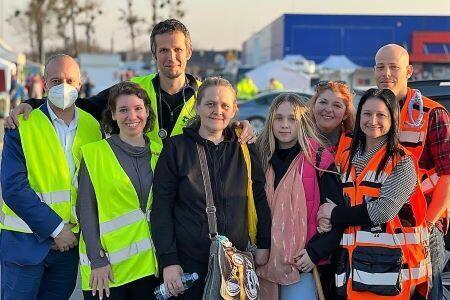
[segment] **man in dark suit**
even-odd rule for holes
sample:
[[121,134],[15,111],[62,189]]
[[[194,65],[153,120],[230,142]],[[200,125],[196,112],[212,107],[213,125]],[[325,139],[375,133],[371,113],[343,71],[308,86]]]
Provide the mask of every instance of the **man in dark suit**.
[[48,97],[41,107],[31,114],[27,121],[21,120],[21,128],[5,132],[1,169],[1,182],[4,201],[0,214],[1,232],[0,236],[1,286],[2,299],[46,299],[69,299],[76,284],[78,264],[78,247],[76,219],[74,213],[76,180],[75,175],[80,158],[79,149],[81,145],[102,138],[98,122],[89,115],[75,108],[74,104],[81,86],[80,71],[78,65],[74,59],[66,55],[57,55],[49,59],[45,69],[45,89]]

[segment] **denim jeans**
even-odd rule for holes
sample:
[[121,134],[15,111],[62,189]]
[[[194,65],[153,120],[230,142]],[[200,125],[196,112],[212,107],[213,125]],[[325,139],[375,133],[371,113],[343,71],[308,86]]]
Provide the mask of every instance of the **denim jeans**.
[[428,299],[439,300],[443,299],[442,271],[444,267],[445,253],[444,234],[435,225],[430,232],[430,249],[432,269],[432,288]]
[[312,273],[300,273],[300,281],[296,283],[288,285],[279,285],[280,289],[279,290],[280,295],[279,300],[288,300],[305,299],[312,300],[317,299],[317,291],[315,281]]

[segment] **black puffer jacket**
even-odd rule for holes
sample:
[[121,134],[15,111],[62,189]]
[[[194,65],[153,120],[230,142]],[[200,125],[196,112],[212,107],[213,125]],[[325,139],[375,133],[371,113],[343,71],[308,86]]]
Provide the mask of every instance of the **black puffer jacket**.
[[[248,242],[247,215],[247,171],[240,145],[234,132],[230,129],[224,130],[225,140],[217,145],[201,137],[196,129],[185,128],[183,134],[168,139],[165,144],[156,168],[153,186],[153,201],[151,213],[152,234],[161,268],[176,264],[184,265],[180,257],[192,259],[196,264],[207,265],[208,261],[210,243],[206,211],[206,196],[196,147],[196,143],[204,145],[206,153],[217,217],[218,233],[227,236],[238,249],[245,250]],[[270,213],[264,189],[265,181],[264,173],[252,145],[249,145],[252,163],[252,175],[254,196],[258,219],[257,247],[263,249],[270,249],[270,234],[271,222]]]

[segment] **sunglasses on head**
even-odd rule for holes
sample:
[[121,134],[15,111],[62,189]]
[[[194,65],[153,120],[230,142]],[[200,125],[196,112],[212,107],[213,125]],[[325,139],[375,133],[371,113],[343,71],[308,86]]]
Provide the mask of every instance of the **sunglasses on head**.
[[315,91],[317,92],[319,88],[330,86],[330,84],[336,84],[345,86],[348,90],[349,87],[347,82],[345,81],[319,81],[316,85]]

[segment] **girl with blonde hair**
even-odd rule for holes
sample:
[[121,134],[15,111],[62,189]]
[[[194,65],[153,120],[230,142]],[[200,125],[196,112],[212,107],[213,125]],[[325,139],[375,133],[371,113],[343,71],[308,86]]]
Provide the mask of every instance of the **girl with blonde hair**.
[[305,299],[313,299],[317,297],[316,288],[311,271],[313,267],[327,260],[332,252],[337,247],[342,234],[341,230],[335,229],[323,234],[318,232],[317,212],[320,204],[331,200],[339,206],[343,203],[341,186],[336,174],[332,154],[323,146],[310,115],[308,107],[298,95],[285,93],[275,98],[269,111],[269,115],[264,128],[256,143],[262,159],[262,163],[266,176],[266,194],[272,216],[272,231],[270,256],[267,264],[258,268],[257,272],[260,279],[260,299],[297,299],[300,294]]

